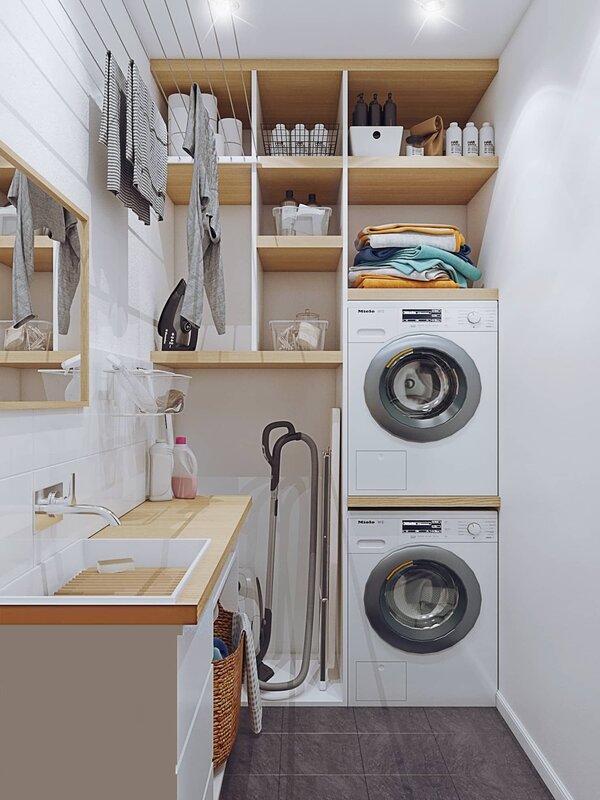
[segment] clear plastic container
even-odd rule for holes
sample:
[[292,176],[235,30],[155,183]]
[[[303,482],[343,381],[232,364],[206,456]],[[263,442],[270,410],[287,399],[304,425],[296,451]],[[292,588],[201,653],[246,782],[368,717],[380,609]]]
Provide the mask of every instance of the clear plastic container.
[[273,216],[275,220],[276,235],[280,236],[307,235],[327,235],[332,211],[331,207],[320,207],[301,205],[296,208],[292,206],[282,206],[273,208]]
[[18,328],[14,328],[12,320],[0,320],[0,349],[8,351],[48,351],[52,349],[52,335],[53,327],[51,322],[36,319],[25,323]]
[[67,371],[60,369],[40,369],[38,371],[42,377],[45,395],[48,401],[79,401],[81,398],[81,389],[80,370],[71,371]]
[[[138,413],[147,414],[165,414],[178,413],[183,410],[191,377],[165,371],[122,367],[114,372],[115,389],[120,392],[123,400],[133,401]],[[119,401],[117,405],[122,406]]]
[[320,320],[319,315],[307,310],[297,315],[295,320],[274,320],[269,322],[272,335],[273,349],[277,351],[313,351],[324,350],[326,332],[329,324],[327,320]]

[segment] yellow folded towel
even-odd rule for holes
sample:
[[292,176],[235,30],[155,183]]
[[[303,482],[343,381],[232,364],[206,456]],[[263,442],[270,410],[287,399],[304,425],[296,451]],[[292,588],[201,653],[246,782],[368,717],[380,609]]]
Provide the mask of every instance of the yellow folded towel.
[[443,153],[443,121],[439,114],[425,121],[411,127],[410,132],[411,136],[418,136],[425,137],[423,143],[425,156],[441,156]]
[[362,229],[357,236],[357,240],[363,246],[368,244],[369,236],[373,234],[391,234],[408,232],[413,233],[446,236],[454,236],[456,244],[456,252],[459,252],[461,246],[465,244],[465,239],[459,228],[455,226],[443,224],[426,224],[404,223],[389,223],[384,225],[374,226],[368,226]]
[[460,285],[449,279],[440,279],[432,281],[417,281],[404,278],[398,278],[391,276],[374,276],[368,273],[359,274],[353,288],[374,289],[384,288],[397,289],[459,289]]

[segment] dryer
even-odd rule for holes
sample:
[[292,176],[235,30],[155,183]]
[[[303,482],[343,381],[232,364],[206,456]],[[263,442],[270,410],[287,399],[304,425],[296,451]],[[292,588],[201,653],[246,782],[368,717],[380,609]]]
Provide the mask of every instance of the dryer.
[[353,303],[348,311],[348,492],[350,496],[497,495],[497,303],[493,301],[457,301],[390,301]]
[[497,687],[497,512],[389,512],[350,512],[348,522],[348,664],[350,705],[435,706],[494,706]]

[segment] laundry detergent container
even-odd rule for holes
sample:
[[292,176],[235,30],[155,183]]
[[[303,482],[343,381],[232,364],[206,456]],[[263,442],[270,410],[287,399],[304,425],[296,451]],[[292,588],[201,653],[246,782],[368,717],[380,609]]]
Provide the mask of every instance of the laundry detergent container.
[[351,155],[369,157],[399,156],[401,148],[404,126],[383,126],[379,127],[369,126],[351,126],[349,130],[350,134],[350,145]]

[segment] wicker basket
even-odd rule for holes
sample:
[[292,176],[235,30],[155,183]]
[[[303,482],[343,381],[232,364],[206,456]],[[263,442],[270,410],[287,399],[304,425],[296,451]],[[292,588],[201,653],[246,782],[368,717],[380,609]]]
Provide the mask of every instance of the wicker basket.
[[232,627],[233,613],[225,610],[219,605],[219,615],[214,624],[214,635],[223,640],[229,649],[230,655],[221,660],[213,662],[214,721],[213,726],[213,768],[221,766],[228,758],[235,743],[239,725],[244,653],[244,633],[242,633],[237,649],[232,653]]

